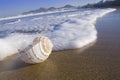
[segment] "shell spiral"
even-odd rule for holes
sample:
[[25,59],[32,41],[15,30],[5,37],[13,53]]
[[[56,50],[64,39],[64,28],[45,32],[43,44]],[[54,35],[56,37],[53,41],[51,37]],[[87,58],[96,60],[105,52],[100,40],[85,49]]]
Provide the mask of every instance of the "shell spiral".
[[20,51],[20,55],[19,58],[23,61],[27,63],[29,63],[33,64],[42,62],[48,58],[52,51],[52,47],[53,47],[52,43],[47,37],[41,36],[42,37],[38,37],[34,39],[32,45],[30,45],[27,47],[21,52]]

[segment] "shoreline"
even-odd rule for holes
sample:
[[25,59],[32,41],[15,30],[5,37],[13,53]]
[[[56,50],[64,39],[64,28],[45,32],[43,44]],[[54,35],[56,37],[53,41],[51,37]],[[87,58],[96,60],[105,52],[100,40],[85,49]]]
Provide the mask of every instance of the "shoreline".
[[39,64],[34,65],[30,65],[20,61],[20,60],[12,58],[17,55],[15,55],[8,58],[4,61],[0,61],[0,80],[101,80],[114,80],[112,79],[119,80],[120,78],[120,53],[119,55],[120,49],[119,50],[120,42],[120,38],[119,33],[120,35],[120,29],[119,24],[120,26],[119,20],[120,22],[119,16],[118,18],[120,12],[119,11],[115,11],[113,12],[108,14],[98,19],[96,23],[96,27],[98,32],[98,38],[96,42],[92,45],[87,46],[83,48],[75,50],[70,50],[55,52],[44,62]]

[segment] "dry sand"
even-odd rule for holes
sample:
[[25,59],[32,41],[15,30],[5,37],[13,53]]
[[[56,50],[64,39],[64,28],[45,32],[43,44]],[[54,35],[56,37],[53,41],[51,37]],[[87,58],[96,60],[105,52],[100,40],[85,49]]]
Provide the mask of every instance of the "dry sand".
[[102,18],[99,19],[96,24],[96,27],[98,31],[98,39],[96,42],[89,45],[81,49],[64,51],[54,52],[53,53],[45,62],[39,64],[33,65],[26,64],[18,59],[13,57],[17,56],[15,55],[13,56],[8,58],[5,60],[0,62],[0,80],[120,80],[120,34],[120,12],[113,12],[111,13],[106,15]]

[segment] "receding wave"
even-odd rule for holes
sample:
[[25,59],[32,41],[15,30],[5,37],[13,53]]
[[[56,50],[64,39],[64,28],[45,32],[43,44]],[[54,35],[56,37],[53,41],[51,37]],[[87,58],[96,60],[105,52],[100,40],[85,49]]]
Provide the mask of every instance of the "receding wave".
[[97,38],[97,31],[94,24],[95,24],[97,18],[101,17],[106,14],[115,10],[115,9],[91,9],[87,10],[79,10],[74,12],[62,13],[55,13],[59,15],[51,15],[41,16],[35,19],[23,20],[20,21],[20,22],[9,24],[0,25],[0,45],[0,60],[4,59],[5,57],[9,56],[18,52],[18,50],[22,50],[31,43],[34,38],[38,36],[42,36],[43,35],[49,37],[53,44],[53,50],[56,51],[60,50],[71,49],[80,48],[96,40]]

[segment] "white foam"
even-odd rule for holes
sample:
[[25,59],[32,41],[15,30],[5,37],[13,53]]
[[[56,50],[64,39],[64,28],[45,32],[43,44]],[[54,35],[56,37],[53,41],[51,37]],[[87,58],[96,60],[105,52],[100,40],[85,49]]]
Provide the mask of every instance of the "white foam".
[[[5,33],[0,33],[2,34],[6,34],[5,37],[1,38],[0,39],[0,60],[1,60],[13,54],[17,53],[19,49],[22,50],[30,44],[35,37],[43,35],[49,37],[53,44],[53,50],[56,51],[60,50],[71,49],[80,48],[96,40],[97,38],[97,32],[94,25],[95,22],[98,17],[101,17],[106,14],[115,10],[116,9],[97,9],[93,10],[85,10],[66,13],[55,15],[48,15],[39,17],[35,19],[26,20],[22,20],[19,22],[12,24],[5,24],[0,26],[0,31],[2,31]],[[6,32],[4,32],[5,30]]]
[[5,20],[12,19],[21,18],[34,16],[46,14],[48,14],[60,12],[64,12],[71,11],[75,11],[77,9],[67,10],[63,10],[65,9],[62,10],[50,11],[37,13],[32,13],[23,15],[23,14],[18,15],[14,16],[6,17],[0,18],[0,21]]

